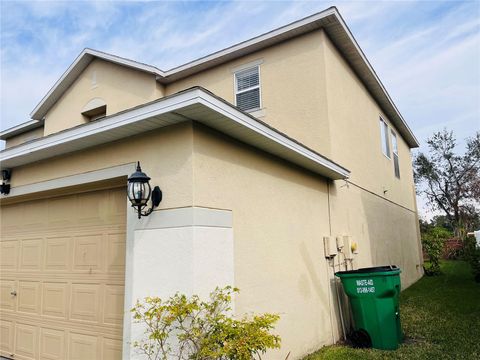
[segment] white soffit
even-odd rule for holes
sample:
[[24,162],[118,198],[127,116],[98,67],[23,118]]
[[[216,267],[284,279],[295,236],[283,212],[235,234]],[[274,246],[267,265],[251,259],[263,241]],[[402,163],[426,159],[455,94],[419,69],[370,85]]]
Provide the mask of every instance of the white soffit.
[[0,163],[2,168],[11,168],[41,160],[85,149],[151,130],[191,120],[204,124],[243,142],[314,172],[332,179],[345,179],[350,175],[348,170],[308,148],[251,116],[241,111],[202,88],[196,87],[108,117],[103,119],[54,134],[23,144],[6,149],[0,152]]
[[379,104],[385,113],[397,128],[399,132],[411,147],[419,147],[419,142],[405,121],[347,26],[336,7],[331,7],[323,11],[222,50],[172,69],[164,71],[152,66],[91,49],[85,49],[55,84],[31,113],[32,119],[42,119],[50,108],[88,65],[96,57],[121,65],[154,74],[159,82],[167,84],[240,57],[318,29],[323,28],[333,42]]

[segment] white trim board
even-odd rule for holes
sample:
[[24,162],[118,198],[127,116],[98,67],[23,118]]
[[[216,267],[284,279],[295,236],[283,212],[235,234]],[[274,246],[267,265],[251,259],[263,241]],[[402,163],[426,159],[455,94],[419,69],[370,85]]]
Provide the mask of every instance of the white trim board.
[[350,175],[348,170],[299,143],[257,119],[243,112],[200,87],[196,87],[184,91],[94,122],[79,126],[1,151],[0,156],[0,163],[2,168],[13,168],[18,166],[84,149],[151,130],[187,121],[196,121],[204,124],[243,142],[326,177],[333,179],[345,179]]
[[34,194],[35,193],[59,189],[91,183],[106,180],[113,179],[120,176],[128,176],[135,171],[135,163],[122,165],[93,171],[59,178],[31,184],[14,187],[12,187],[8,196],[2,196],[2,198],[14,198],[18,196]]
[[405,121],[371,65],[347,26],[336,7],[331,7],[323,11],[291,23],[266,33],[167,71],[162,71],[156,67],[95,50],[85,49],[76,59],[49,91],[31,113],[31,118],[40,120],[94,58],[98,58],[155,75],[156,80],[162,83],[167,84],[207,69],[287,40],[294,37],[322,28],[340,51],[379,104],[398,129],[400,133],[411,147],[419,147],[419,142]]

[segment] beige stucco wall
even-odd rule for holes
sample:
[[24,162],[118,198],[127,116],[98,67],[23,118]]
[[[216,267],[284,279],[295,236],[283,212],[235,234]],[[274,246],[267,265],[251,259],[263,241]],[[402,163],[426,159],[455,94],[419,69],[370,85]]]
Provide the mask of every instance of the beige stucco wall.
[[34,129],[20,134],[9,138],[6,140],[5,147],[6,148],[12,147],[23,143],[28,141],[42,137],[44,132],[44,127],[39,127],[41,128]]
[[[412,189],[413,183],[413,178],[410,149],[401,136],[380,108],[325,34],[322,33],[322,42],[324,50],[328,107],[328,115],[330,122],[330,136],[332,138],[331,153],[327,155],[351,171],[350,181],[385,198],[410,209],[414,210],[415,195]],[[388,159],[382,152],[379,117],[382,116],[388,124],[390,129],[395,129],[398,141],[400,168],[400,179],[396,178],[394,174],[393,159]]]
[[149,74],[101,60],[95,59],[89,65],[56,103],[47,113],[45,117],[45,135],[47,135],[82,124],[88,121],[81,113],[85,105],[91,100],[95,98],[103,99],[107,105],[106,111],[108,115],[151,101],[163,96],[163,86],[155,81],[155,75]]
[[196,125],[194,140],[194,205],[223,209],[231,209],[233,214],[235,286],[240,287],[240,295],[236,298],[235,309],[237,314],[268,312],[277,313],[282,317],[275,330],[282,338],[282,350],[269,353],[266,359],[284,359],[291,350],[291,359],[297,359],[302,355],[332,342],[329,298],[332,294],[329,285],[333,270],[328,268],[323,253],[323,235],[329,235],[329,223],[326,179],[308,172],[212,131]]
[[234,69],[258,60],[263,61],[260,65],[260,75],[262,110],[253,114],[270,125],[323,154],[328,154],[330,145],[329,126],[327,119],[327,111],[324,66],[321,45],[321,31],[316,31],[297,38],[293,41],[286,42],[254,53],[170,84],[166,88],[167,95],[195,86],[202,86],[219,96],[234,104]]
[[[331,181],[270,156],[197,124],[194,133],[194,157],[193,162],[194,206],[232,210],[233,218],[235,268],[235,285],[242,290],[236,300],[236,313],[241,314],[255,312],[276,312],[282,317],[275,329],[282,338],[282,350],[268,353],[267,359],[283,359],[289,351],[292,359],[297,359],[314,350],[333,342],[330,311],[333,312],[333,331],[335,340],[339,340],[340,320],[336,306],[337,302],[335,291],[332,287],[333,270],[324,258],[323,236],[350,235],[358,244],[359,253],[354,257],[353,268],[381,265],[394,264],[402,268],[402,286],[407,288],[421,276],[419,249],[417,239],[415,212],[352,185],[344,186],[344,181]],[[346,269],[338,263],[343,260],[340,254],[335,260],[337,271]]]
[[[192,131],[190,123],[184,123],[123,140],[103,145],[87,150],[49,159],[31,164],[14,168],[12,172],[11,186],[14,187],[36,183],[111,167],[141,161],[142,169],[153,179],[149,182],[153,185],[159,185],[164,193],[162,204],[163,208],[191,206],[193,199],[193,193],[191,180],[192,176]],[[132,173],[136,170],[132,164]]]

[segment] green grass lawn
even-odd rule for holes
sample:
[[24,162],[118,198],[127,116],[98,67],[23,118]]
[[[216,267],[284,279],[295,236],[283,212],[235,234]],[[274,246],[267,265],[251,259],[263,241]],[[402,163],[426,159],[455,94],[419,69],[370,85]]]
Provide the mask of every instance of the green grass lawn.
[[333,346],[325,347],[317,352],[306,357],[302,360],[338,359],[480,359],[480,284],[475,283],[468,264],[461,261],[450,261],[442,263],[442,275],[434,277],[424,277],[402,293],[400,298],[402,327],[405,335],[405,341],[397,351],[385,351],[370,349],[355,349],[344,346]]

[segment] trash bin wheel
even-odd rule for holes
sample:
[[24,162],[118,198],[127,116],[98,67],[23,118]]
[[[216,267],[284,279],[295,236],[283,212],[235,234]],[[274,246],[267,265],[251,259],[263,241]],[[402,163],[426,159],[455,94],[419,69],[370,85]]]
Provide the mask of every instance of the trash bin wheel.
[[372,346],[372,342],[370,336],[367,331],[366,331],[362,329],[358,330],[355,330],[350,333],[349,338],[354,348],[371,348]]

